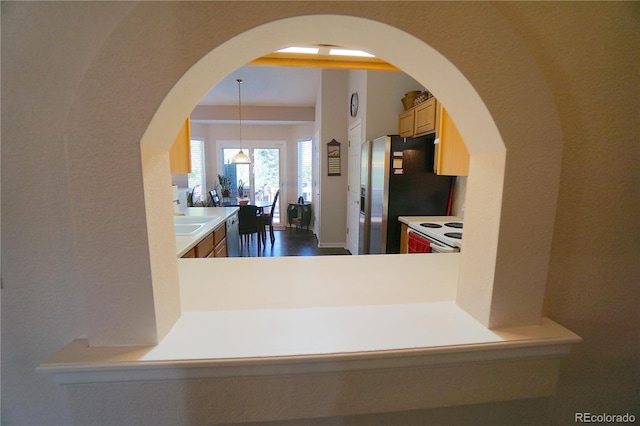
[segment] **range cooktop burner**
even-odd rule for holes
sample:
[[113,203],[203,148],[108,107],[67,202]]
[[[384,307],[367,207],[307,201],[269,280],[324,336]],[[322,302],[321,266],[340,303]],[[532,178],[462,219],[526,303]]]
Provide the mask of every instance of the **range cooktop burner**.
[[443,234],[447,237],[457,239],[462,239],[462,233],[460,232],[452,232],[448,233]]
[[462,229],[463,227],[463,223],[461,222],[449,222],[444,224],[446,225],[445,226],[453,228]]
[[442,225],[434,223],[420,223],[420,226],[428,228],[441,228],[442,226]]

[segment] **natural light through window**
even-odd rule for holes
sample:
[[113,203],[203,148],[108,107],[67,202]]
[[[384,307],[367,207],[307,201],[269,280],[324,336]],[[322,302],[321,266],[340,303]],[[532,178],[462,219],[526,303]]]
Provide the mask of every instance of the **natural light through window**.
[[312,172],[312,143],[311,139],[306,139],[298,141],[298,192],[299,196],[302,196],[305,201],[311,202]]
[[329,46],[315,47],[292,46],[277,50],[276,53],[287,53],[310,54],[314,55],[318,54],[322,55],[325,54],[336,56],[367,57],[375,57],[375,55],[369,53],[361,50],[348,49],[332,47]]
[[375,56],[371,54],[360,50],[340,49],[336,49],[332,48],[329,52],[330,55],[348,56],[367,57],[373,57]]
[[289,47],[277,50],[277,52],[282,53],[299,53],[312,54],[316,54],[319,52],[319,48],[307,47]]
[[191,139],[190,144],[191,171],[188,175],[188,187],[192,189],[192,202],[196,202],[200,201],[207,202],[206,195],[205,157],[204,150],[204,140]]

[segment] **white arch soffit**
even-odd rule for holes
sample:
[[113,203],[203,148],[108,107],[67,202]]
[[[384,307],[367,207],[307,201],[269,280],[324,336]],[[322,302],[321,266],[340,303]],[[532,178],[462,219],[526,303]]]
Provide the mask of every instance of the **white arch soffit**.
[[[462,128],[474,128],[477,134],[483,135],[482,141],[475,137],[465,141],[471,154],[505,151],[500,134],[490,114],[480,97],[462,73],[445,57],[421,40],[392,26],[368,19],[338,15],[308,15],[284,19],[264,24],[240,34],[214,49],[189,69],[173,87],[161,104],[142,138],[140,143],[160,143],[168,149],[173,139],[166,137],[181,125],[181,117],[187,116],[208,90],[229,74],[254,59],[294,43],[303,45],[321,43],[342,45],[367,51],[397,66],[425,86],[440,99],[454,116],[460,104],[466,112]],[[406,51],[411,51],[413,57],[423,57],[425,61],[414,61],[407,58]],[[404,49],[397,49],[397,38],[402,36]],[[423,66],[425,62],[429,63],[428,67]]]
[[[506,150],[500,134],[484,102],[462,73],[444,56],[421,40],[395,27],[368,19],[338,15],[305,15],[275,21],[247,30],[215,48],[196,63],[181,77],[162,102],[141,140],[141,144],[160,146],[168,150],[173,142],[172,135],[208,90],[228,75],[257,57],[294,44],[334,44],[367,51],[393,64],[425,86],[446,105],[463,137],[471,155],[469,177],[467,184],[465,250],[462,254],[456,303],[483,324],[489,327],[498,246],[505,166]],[[398,49],[398,40],[402,40],[403,49]],[[422,57],[423,61],[413,61],[414,57]],[[409,58],[407,51],[413,52]]]

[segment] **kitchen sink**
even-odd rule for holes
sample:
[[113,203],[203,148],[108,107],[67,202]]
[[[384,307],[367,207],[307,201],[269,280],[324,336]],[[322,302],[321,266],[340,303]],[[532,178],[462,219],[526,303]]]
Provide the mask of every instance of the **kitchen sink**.
[[217,219],[221,216],[174,216],[174,220],[175,232],[176,235],[187,236],[197,233],[203,226]]
[[175,234],[178,235],[192,235],[194,234],[203,227],[204,223],[199,223],[194,224],[175,224]]
[[207,216],[206,217],[200,216],[174,216],[174,222],[176,225],[181,224],[179,225],[186,224],[203,224],[215,219],[215,217]]

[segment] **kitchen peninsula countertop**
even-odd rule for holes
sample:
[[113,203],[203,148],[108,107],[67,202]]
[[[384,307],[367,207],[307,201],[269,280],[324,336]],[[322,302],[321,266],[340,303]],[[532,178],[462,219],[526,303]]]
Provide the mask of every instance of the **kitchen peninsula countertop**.
[[217,227],[238,211],[239,207],[191,207],[180,212],[185,214],[177,217],[196,217],[211,218],[211,220],[197,232],[191,235],[176,235],[176,247],[177,257],[181,257]]

